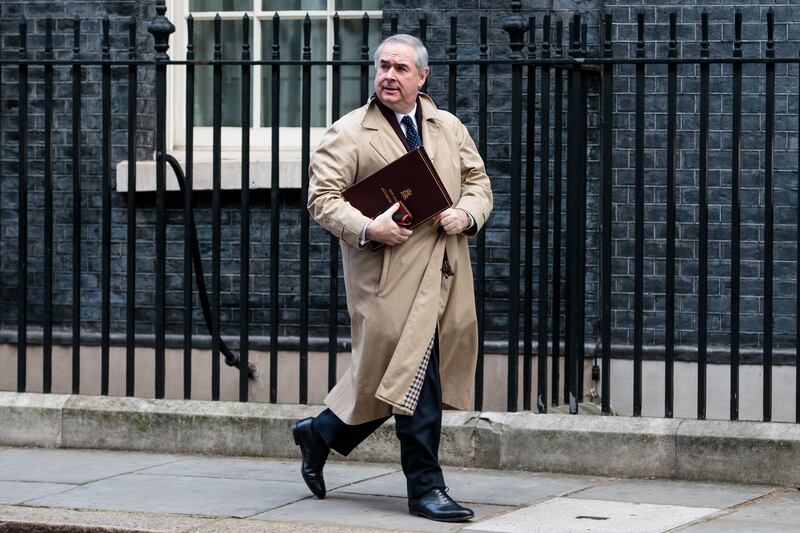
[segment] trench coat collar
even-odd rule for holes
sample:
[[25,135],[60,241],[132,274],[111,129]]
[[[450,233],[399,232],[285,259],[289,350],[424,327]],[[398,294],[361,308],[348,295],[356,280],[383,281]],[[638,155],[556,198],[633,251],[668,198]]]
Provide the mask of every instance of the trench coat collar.
[[[377,97],[373,95],[368,102],[368,107],[362,122],[364,128],[371,131],[370,144],[385,161],[389,163],[402,156],[406,151],[405,147],[379,109],[376,101]],[[439,141],[441,130],[440,112],[431,98],[426,93],[419,93],[419,104],[421,108],[423,122],[421,126],[424,147],[431,160],[435,160],[436,150]]]

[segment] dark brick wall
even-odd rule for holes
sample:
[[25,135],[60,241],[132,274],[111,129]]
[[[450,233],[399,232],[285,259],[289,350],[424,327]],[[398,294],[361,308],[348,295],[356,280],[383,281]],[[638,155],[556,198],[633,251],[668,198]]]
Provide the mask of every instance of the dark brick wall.
[[[645,36],[647,57],[667,57],[669,13],[677,13],[679,53],[691,58],[699,55],[701,11],[708,10],[711,56],[731,58],[734,33],[734,10],[743,10],[743,56],[765,57],[768,8],[775,9],[775,48],[777,56],[796,57],[800,32],[800,11],[780,1],[755,3],[724,0],[712,2],[636,2],[621,0],[606,0],[604,6],[614,19],[614,55],[622,56],[635,54],[636,12],[644,11],[646,24]],[[752,64],[743,66],[741,220],[741,338],[743,346],[762,345],[764,224],[765,66]],[[730,321],[732,66],[712,65],[710,71],[709,200],[709,342],[721,345],[729,344]],[[797,180],[797,67],[783,64],[776,67],[774,160],[775,238],[775,346],[794,346],[795,327]],[[679,67],[677,154],[677,297],[676,312],[677,342],[689,345],[696,344],[697,328],[699,184],[699,66]],[[645,219],[644,338],[647,345],[664,343],[666,226],[666,131],[667,88],[666,65],[647,67],[645,138]],[[631,342],[633,309],[634,131],[635,82],[632,65],[615,70],[614,211],[613,324],[615,341]]]
[[[81,17],[81,58],[98,60],[101,50],[101,17],[108,15],[111,21],[111,49],[114,57],[127,57],[129,18],[137,17],[137,47],[142,58],[152,50],[152,41],[145,28],[154,15],[153,3],[147,0],[62,2],[4,0],[0,6],[0,54],[5,58],[18,57],[20,17],[27,18],[29,58],[42,58],[45,41],[45,17],[53,16],[55,58],[66,60],[73,58],[73,17]],[[82,91],[81,184],[83,191],[81,210],[83,219],[82,240],[82,316],[86,330],[99,329],[100,304],[101,136],[101,75],[98,67],[81,67]],[[71,289],[72,239],[72,86],[71,67],[58,66],[54,73],[54,123],[53,150],[55,226],[54,231],[54,316],[58,326],[67,326],[72,315]],[[2,200],[2,258],[0,262],[0,297],[3,324],[7,326],[16,321],[18,228],[18,126],[19,114],[18,73],[17,67],[4,67],[2,71],[2,170],[0,193]],[[28,246],[29,317],[33,325],[41,322],[43,294],[44,152],[44,85],[41,67],[30,67],[28,120],[29,135]],[[139,94],[137,101],[139,131],[137,138],[138,158],[145,159],[152,155],[154,119],[153,72],[142,68],[138,74]],[[113,157],[115,162],[126,157],[127,129],[127,68],[115,68],[112,73]],[[118,226],[124,219],[125,196],[114,194],[114,245],[112,253],[115,272],[124,271],[124,231]],[[112,290],[117,291],[125,285],[117,276],[112,282]],[[141,219],[152,219],[152,213],[143,205]],[[113,313],[117,324],[124,315],[116,305]],[[139,287],[147,289],[146,276],[142,276]],[[118,292],[111,297],[119,301]]]

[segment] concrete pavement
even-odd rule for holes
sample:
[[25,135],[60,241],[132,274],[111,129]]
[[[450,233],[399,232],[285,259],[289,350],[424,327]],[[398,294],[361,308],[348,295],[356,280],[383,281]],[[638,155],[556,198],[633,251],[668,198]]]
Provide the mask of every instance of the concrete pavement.
[[[655,478],[800,487],[800,424],[612,416],[579,416],[556,414],[444,411],[440,452],[440,463],[450,466],[536,472],[542,471],[625,478]],[[291,459],[298,456],[289,428],[297,420],[320,413],[322,405],[273,404],[255,402],[176,400],[101,396],[0,392],[0,446],[135,451],[151,453],[265,457]],[[351,460],[379,463],[397,462],[398,448],[393,419],[388,420],[353,452]]]
[[442,524],[407,515],[404,479],[398,465],[330,461],[325,470],[329,493],[327,500],[314,500],[301,480],[297,461],[286,460],[68,449],[0,448],[0,531],[136,531],[169,532],[259,531],[356,532],[368,531],[561,532],[583,531],[600,532],[800,532],[800,492],[796,488],[661,480],[639,480],[559,474],[454,468],[446,468],[445,475],[452,497],[476,510],[476,519],[466,524]]

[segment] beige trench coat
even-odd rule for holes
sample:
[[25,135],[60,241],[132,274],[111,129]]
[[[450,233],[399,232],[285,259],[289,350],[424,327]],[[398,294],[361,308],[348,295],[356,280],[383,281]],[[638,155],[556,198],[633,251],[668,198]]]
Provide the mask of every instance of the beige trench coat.
[[[349,113],[332,125],[311,157],[308,207],[312,217],[341,241],[348,310],[352,326],[352,354],[349,368],[324,401],[338,417],[348,424],[356,424],[388,416],[395,410],[403,411],[403,400],[438,324],[443,404],[458,409],[470,409],[472,405],[477,349],[477,327],[472,272],[466,236],[440,234],[432,221],[417,227],[407,242],[375,252],[359,246],[360,232],[369,219],[341,198],[341,190],[376,171],[405,153],[403,144],[375,103],[370,103]],[[454,115],[437,109],[430,97],[420,94],[423,143],[455,205],[471,214],[480,229],[485,224],[492,207],[492,193],[484,165],[466,128]],[[441,270],[445,250],[455,276],[444,279]]]

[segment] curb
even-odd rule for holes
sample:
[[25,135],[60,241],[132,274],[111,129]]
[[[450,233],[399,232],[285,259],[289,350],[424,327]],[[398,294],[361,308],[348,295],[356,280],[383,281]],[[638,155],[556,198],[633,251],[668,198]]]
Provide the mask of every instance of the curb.
[[[442,464],[462,467],[551,472],[639,478],[659,478],[795,486],[800,486],[800,425],[786,423],[618,417],[597,417],[551,414],[444,411],[440,455]],[[128,450],[169,453],[296,458],[299,454],[289,431],[293,421],[319,413],[324,406],[200,401],[0,392],[0,446]],[[387,421],[347,459],[387,463],[399,462],[399,445],[394,433],[394,420]]]

